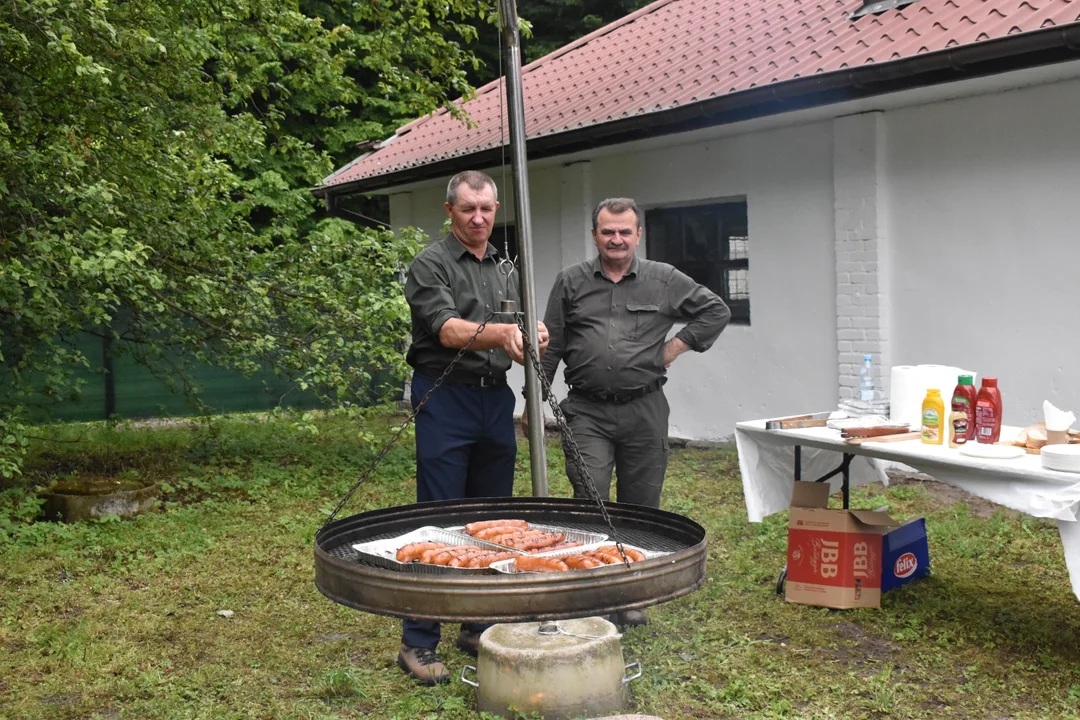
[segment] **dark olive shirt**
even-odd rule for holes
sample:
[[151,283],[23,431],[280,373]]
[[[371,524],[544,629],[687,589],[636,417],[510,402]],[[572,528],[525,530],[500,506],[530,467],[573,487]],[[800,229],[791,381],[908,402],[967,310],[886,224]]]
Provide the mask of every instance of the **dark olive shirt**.
[[[481,324],[490,313],[499,311],[502,299],[520,300],[517,272],[510,274],[508,289],[507,276],[498,266],[499,254],[489,242],[482,262],[451,233],[442,240],[432,243],[418,254],[411,265],[405,287],[406,298],[411,310],[413,340],[407,355],[407,362],[415,369],[427,375],[440,375],[457,355],[458,349],[443,346],[439,340],[439,332],[447,320],[453,317]],[[481,351],[469,350],[455,366],[454,375],[460,377],[504,376],[512,361],[502,348]],[[512,316],[496,316],[490,321],[501,323],[513,322]]]
[[569,386],[589,392],[608,393],[628,391],[643,387],[665,376],[663,349],[668,333],[676,322],[688,323],[675,335],[695,351],[702,352],[710,348],[730,320],[730,311],[719,296],[668,264],[634,258],[629,270],[617,284],[604,275],[599,257],[564,269],[557,277],[551,292],[544,320],[550,335],[549,345],[541,361],[546,377],[553,379],[560,360],[566,363],[565,380]]

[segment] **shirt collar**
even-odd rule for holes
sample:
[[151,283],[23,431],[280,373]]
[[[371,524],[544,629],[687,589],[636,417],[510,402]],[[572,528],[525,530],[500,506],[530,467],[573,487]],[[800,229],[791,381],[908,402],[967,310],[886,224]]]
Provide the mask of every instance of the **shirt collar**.
[[[445,238],[444,242],[447,249],[455,259],[459,259],[466,253],[474,257],[472,250],[465,246],[456,236],[452,231]],[[493,244],[489,241],[485,249],[484,259],[491,258],[498,259],[498,251]]]
[[[631,265],[623,277],[636,277],[639,271],[640,263],[638,258],[635,253],[632,259]],[[598,254],[592,261],[592,274],[595,276],[599,275],[605,277],[607,277],[603,270],[600,257]]]

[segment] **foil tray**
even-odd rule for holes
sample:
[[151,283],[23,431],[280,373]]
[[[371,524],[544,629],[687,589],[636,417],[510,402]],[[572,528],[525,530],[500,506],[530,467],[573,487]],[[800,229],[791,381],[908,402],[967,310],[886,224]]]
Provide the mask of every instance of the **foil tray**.
[[432,575],[445,574],[458,575],[481,574],[490,574],[489,568],[463,568],[426,564],[418,562],[402,563],[396,559],[396,553],[402,546],[416,542],[440,542],[453,546],[471,545],[495,551],[505,551],[510,549],[503,546],[477,539],[463,533],[458,533],[432,526],[426,526],[396,537],[355,544],[351,546],[366,562],[381,567],[397,571]]
[[[565,536],[563,542],[574,541],[587,545],[597,543],[602,543],[610,537],[605,533],[592,532],[551,525],[529,523],[529,530],[540,530],[550,532],[561,532]],[[467,538],[472,538],[478,543],[486,542],[490,545],[496,545],[496,547],[508,550],[517,550],[511,547],[478,540],[467,534],[464,526],[452,526],[444,529],[448,532],[454,533]],[[581,546],[566,549],[569,550],[580,550]],[[536,553],[526,553],[529,554],[542,554],[543,550]]]
[[[541,557],[556,558],[578,554],[604,546],[615,544],[611,542],[594,542],[583,546],[552,551],[535,553],[534,557]],[[491,569],[503,574],[523,574],[514,569],[514,558],[495,562],[490,565]],[[647,560],[671,554],[670,552],[649,550],[631,544],[623,543],[623,548],[634,549],[642,552]],[[588,572],[600,570],[610,567],[616,567],[625,569],[625,564],[621,563],[617,565],[606,565],[586,570],[573,570],[569,572]],[[631,567],[636,564],[632,562]]]

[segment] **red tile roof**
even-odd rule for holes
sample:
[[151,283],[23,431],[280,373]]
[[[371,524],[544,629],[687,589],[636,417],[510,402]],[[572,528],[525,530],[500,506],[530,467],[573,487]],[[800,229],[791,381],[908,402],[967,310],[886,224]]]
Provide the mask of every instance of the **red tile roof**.
[[[1080,0],[919,0],[901,9],[849,19],[859,0],[659,0],[524,67],[523,76],[527,136],[531,140],[679,108],[803,78],[824,77],[871,65],[886,67],[902,60],[1080,21]],[[444,110],[404,125],[383,147],[349,164],[327,179],[326,186],[357,182],[491,150],[507,142],[506,120],[500,120],[501,80],[485,85],[464,107],[477,126],[468,130]]]

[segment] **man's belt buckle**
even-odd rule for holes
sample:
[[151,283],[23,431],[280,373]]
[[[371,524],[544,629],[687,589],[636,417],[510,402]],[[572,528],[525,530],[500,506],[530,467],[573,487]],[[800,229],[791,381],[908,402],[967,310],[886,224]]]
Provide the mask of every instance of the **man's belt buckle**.
[[494,387],[497,383],[496,378],[489,376],[481,376],[479,385],[481,388]]

